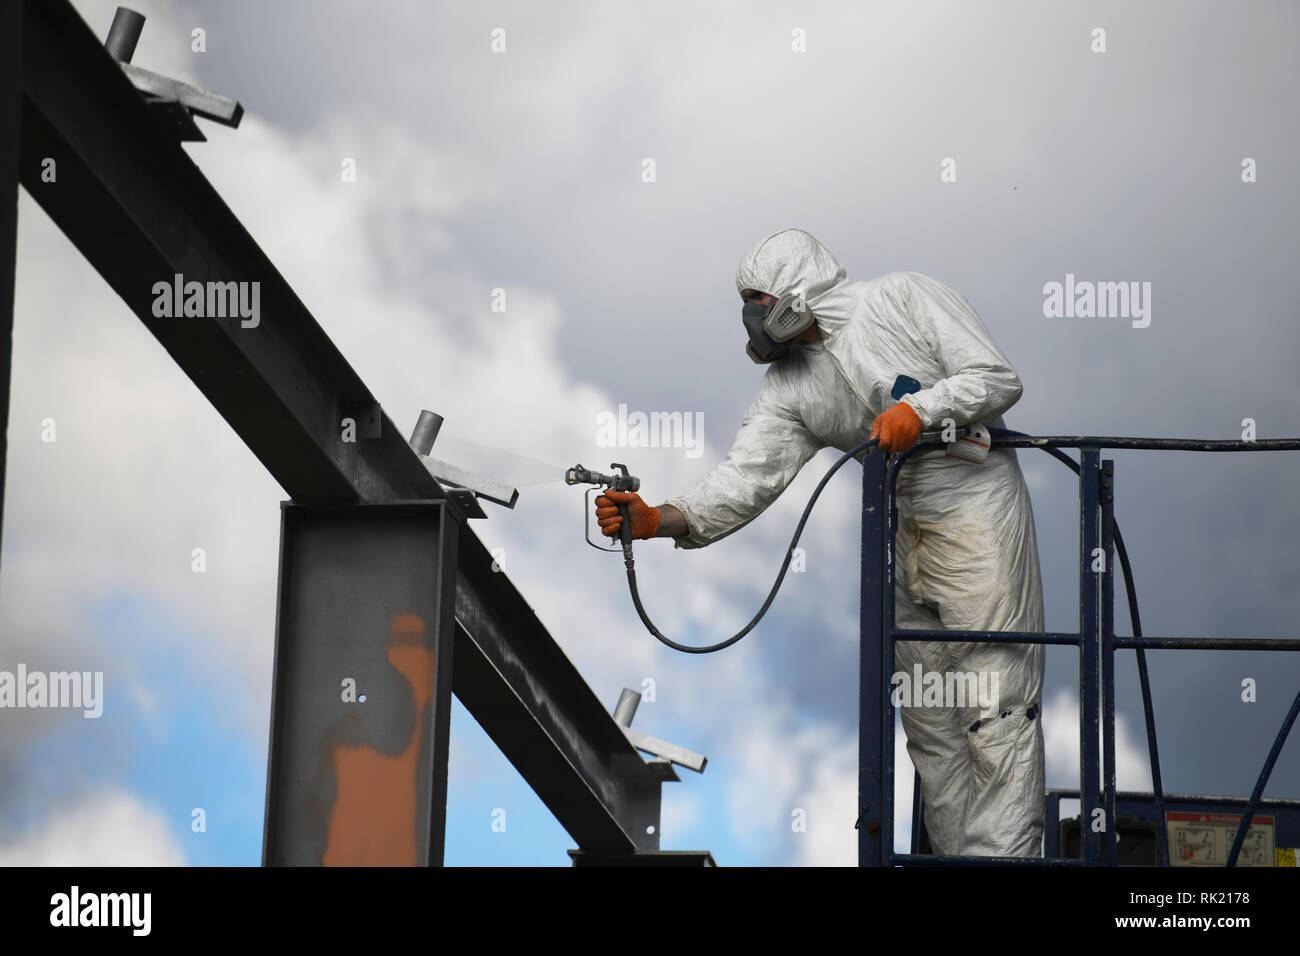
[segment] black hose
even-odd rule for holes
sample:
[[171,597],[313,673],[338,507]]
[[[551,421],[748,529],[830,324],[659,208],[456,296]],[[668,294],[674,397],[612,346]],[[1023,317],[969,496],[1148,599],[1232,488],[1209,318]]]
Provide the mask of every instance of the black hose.
[[767,612],[773,602],[786,574],[796,546],[813,507],[825,486],[838,469],[852,457],[878,444],[879,438],[872,438],[843,454],[826,473],[811,496],[798,523],[777,578],[766,599],[756,615],[741,631],[724,641],[704,647],[694,647],[677,643],[661,633],[649,618],[642,605],[638,592],[630,532],[630,522],[625,506],[620,509],[623,518],[620,534],[631,597],[640,619],[649,632],[666,645],[681,652],[699,654],[716,652],[736,643],[753,629]]

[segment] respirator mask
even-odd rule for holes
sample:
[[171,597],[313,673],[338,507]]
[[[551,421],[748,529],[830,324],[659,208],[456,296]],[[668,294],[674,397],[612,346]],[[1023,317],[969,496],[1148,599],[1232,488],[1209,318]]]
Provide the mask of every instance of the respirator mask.
[[745,351],[756,364],[767,364],[788,355],[794,345],[794,340],[813,325],[814,315],[800,293],[796,292],[779,298],[769,306],[747,302],[742,309],[742,320],[749,338]]

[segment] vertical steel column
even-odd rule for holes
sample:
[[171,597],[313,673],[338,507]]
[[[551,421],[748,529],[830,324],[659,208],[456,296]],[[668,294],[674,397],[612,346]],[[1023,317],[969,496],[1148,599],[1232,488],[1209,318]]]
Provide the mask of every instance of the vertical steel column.
[[1081,450],[1080,485],[1080,627],[1081,643],[1079,677],[1081,766],[1080,799],[1082,861],[1086,865],[1101,864],[1100,834],[1093,829],[1098,803],[1100,780],[1098,753],[1099,731],[1099,707],[1098,698],[1100,643],[1100,622],[1098,602],[1099,579],[1093,565],[1100,547],[1099,524],[1099,450],[1085,447]]
[[859,779],[858,852],[860,866],[882,866],[887,864],[882,836],[893,824],[885,815],[885,773],[882,743],[884,739],[882,718],[889,701],[885,691],[885,673],[882,668],[886,643],[884,605],[886,565],[884,491],[886,471],[883,453],[869,453],[864,462],[863,488],[860,622]]
[[3,509],[6,470],[11,378],[13,316],[15,285],[18,184],[20,176],[19,158],[21,138],[23,16],[25,3],[19,0],[0,1],[0,534],[3,529]]
[[330,506],[283,503],[280,571],[263,857],[265,865],[442,865],[445,830],[447,757],[455,631],[455,605],[460,524],[445,501]]
[[1115,665],[1114,596],[1114,535],[1113,512],[1114,490],[1114,460],[1102,460],[1100,480],[1101,538],[1104,568],[1101,580],[1101,646],[1102,736],[1103,802],[1105,826],[1102,838],[1103,856],[1106,866],[1117,866],[1116,764],[1115,751]]

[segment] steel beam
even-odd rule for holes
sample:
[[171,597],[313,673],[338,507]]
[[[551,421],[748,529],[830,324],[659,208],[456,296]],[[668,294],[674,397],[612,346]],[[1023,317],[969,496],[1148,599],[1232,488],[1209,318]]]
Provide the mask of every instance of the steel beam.
[[442,865],[454,638],[453,612],[460,525],[445,502],[374,505],[308,506],[282,503],[281,553],[263,857],[265,865]]
[[24,3],[0,2],[0,533],[3,529],[3,509],[5,486],[11,379],[13,316],[17,243],[17,209],[21,128]]
[[[28,0],[21,36],[24,61],[21,183],[149,329],[296,503],[399,503],[413,499],[453,503],[301,301],[83,21],[65,0]],[[457,563],[454,691],[583,849],[658,849],[660,783],[533,613],[476,537],[462,526]],[[240,318],[160,318],[153,316],[154,284],[179,274],[188,281],[259,282],[261,313],[258,325],[245,328]],[[373,415],[355,443],[341,440],[340,419]],[[40,182],[40,161],[47,156],[57,160],[57,184]],[[7,58],[2,69],[12,76],[16,59]]]
[[479,539],[465,532],[462,543],[456,599],[457,638],[453,684],[456,695],[582,849],[655,850],[659,847],[660,781],[554,641],[504,573],[492,570],[492,559]]

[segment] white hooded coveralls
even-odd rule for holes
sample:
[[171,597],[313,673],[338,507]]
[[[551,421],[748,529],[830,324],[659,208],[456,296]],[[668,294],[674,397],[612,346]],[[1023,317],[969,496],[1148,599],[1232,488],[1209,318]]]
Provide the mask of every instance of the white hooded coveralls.
[[[690,533],[676,539],[676,547],[698,549],[735,532],[757,517],[782,493],[805,463],[826,445],[844,451],[868,439],[875,417],[896,403],[891,393],[900,374],[916,379],[923,388],[902,398],[917,412],[925,431],[977,423],[1002,427],[1001,415],[1022,395],[1021,382],[967,301],[947,286],[922,274],[898,271],[869,281],[849,281],[838,262],[811,234],[791,228],[764,238],[743,257],[735,285],[777,297],[799,290],[814,313],[823,339],[798,345],[788,356],[771,364],[725,459],[683,496],[666,499],[684,515]],[[896,672],[985,673],[989,688],[996,673],[998,697],[993,713],[978,707],[902,706],[900,710],[911,759],[921,775],[926,824],[934,852],[947,855],[1040,856],[1043,824],[1044,759],[1041,711],[1044,645],[896,642]],[[896,539],[896,625],[901,628],[1016,631],[1044,630],[1040,572],[1030,498],[1013,449],[996,449],[979,465],[932,452],[909,459],[898,478],[899,526]]]

